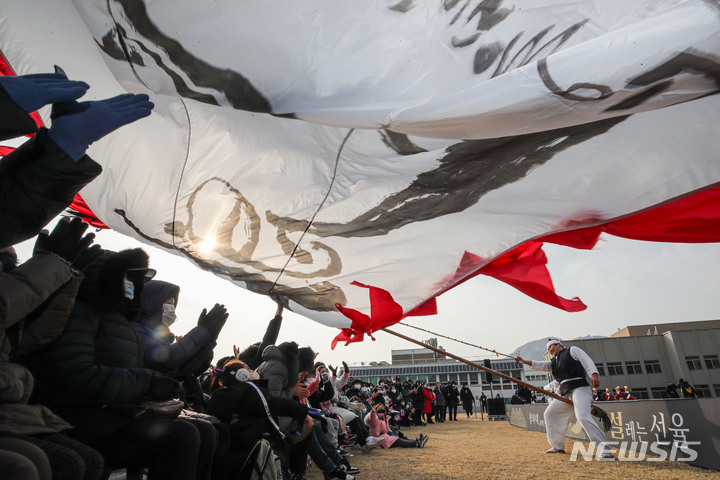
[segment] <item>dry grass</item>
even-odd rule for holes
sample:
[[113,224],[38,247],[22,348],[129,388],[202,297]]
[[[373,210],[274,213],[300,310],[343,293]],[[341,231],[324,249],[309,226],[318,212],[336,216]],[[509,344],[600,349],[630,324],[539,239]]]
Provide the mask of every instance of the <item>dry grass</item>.
[[[541,452],[548,447],[545,434],[527,431],[511,426],[505,421],[485,421],[465,419],[462,413],[456,422],[448,422],[402,430],[408,437],[413,438],[422,432],[431,436],[424,449],[411,449],[395,448],[388,450],[376,449],[367,454],[354,450],[349,462],[361,469],[360,479],[385,480],[496,479],[511,479],[515,480],[561,478],[586,479],[719,479],[720,473],[676,462],[617,462],[583,461],[571,462],[568,455],[545,455]],[[313,480],[322,480],[322,473],[314,466],[308,470],[308,479]],[[568,440],[566,445],[569,450],[572,441]]]

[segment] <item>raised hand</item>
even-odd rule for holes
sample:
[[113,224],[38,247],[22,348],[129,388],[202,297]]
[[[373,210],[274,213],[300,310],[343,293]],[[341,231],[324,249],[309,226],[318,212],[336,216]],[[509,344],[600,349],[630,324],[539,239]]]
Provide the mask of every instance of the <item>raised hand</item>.
[[43,73],[18,76],[0,76],[0,84],[16,105],[27,113],[33,112],[46,105],[58,102],[73,101],[83,96],[90,87],[87,83],[80,81],[70,81],[64,73]]
[[93,260],[102,254],[102,250],[97,246],[89,248],[96,236],[92,233],[84,235],[88,225],[79,218],[75,218],[63,217],[57,224],[51,233],[46,230],[41,231],[36,240],[34,248],[35,253],[42,251],[56,254],[71,264],[79,262],[84,253],[83,264],[91,259]]
[[51,115],[52,124],[49,130],[49,134],[53,141],[76,162],[82,157],[89,146],[106,135],[123,126],[150,115],[154,105],[146,94],[123,94],[104,100],[83,102],[69,101],[54,103]]

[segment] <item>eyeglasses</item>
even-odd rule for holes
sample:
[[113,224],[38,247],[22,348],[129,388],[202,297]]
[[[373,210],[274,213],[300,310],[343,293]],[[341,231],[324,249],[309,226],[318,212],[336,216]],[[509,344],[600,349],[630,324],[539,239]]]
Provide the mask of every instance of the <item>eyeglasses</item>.
[[126,270],[126,274],[129,280],[141,280],[145,283],[152,279],[156,275],[157,271],[155,269],[147,268],[132,268]]

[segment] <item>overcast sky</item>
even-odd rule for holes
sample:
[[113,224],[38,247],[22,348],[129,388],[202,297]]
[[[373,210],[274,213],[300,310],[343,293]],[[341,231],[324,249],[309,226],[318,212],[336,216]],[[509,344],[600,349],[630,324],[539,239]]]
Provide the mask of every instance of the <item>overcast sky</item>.
[[[594,250],[586,251],[546,244],[544,248],[549,260],[549,269],[558,293],[567,298],[578,296],[589,308],[580,313],[567,313],[534,300],[501,282],[488,277],[479,276],[438,297],[438,315],[405,319],[408,323],[452,337],[507,353],[527,342],[551,335],[566,339],[589,335],[607,336],[627,325],[718,319],[720,315],[720,274],[716,268],[720,263],[720,244],[671,244],[632,241],[604,235]],[[215,302],[224,303],[231,315],[219,338],[215,358],[232,354],[233,344],[242,348],[261,339],[268,322],[274,315],[276,305],[272,299],[245,290],[198,268],[185,259],[111,231],[97,232],[96,242],[111,251],[141,246],[150,254],[152,267],[158,270],[156,278],[180,285],[181,292],[174,333],[181,334],[195,326],[201,309],[212,307]],[[332,364],[391,360],[391,349],[416,348],[413,344],[383,332],[376,332],[375,339],[330,349],[331,341],[339,331],[286,311],[278,342],[293,340],[320,353],[319,358]],[[439,337],[439,344],[449,351],[467,358],[487,357],[486,352]],[[432,335],[402,326],[395,326],[398,332],[423,341]],[[34,240],[16,246],[21,261],[29,258]]]

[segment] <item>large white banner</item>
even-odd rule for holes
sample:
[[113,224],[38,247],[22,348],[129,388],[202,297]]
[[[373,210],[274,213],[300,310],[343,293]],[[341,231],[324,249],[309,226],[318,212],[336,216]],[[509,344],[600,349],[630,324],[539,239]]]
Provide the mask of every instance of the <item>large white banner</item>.
[[0,27],[0,49],[18,74],[45,72],[60,64],[70,78],[87,81],[92,87],[86,98],[103,98],[123,92],[148,93],[156,106],[151,116],[121,129],[93,145],[88,153],[104,166],[104,173],[81,192],[98,217],[113,229],[177,253],[251,291],[283,295],[293,310],[330,326],[350,327],[336,303],[370,315],[370,295],[354,282],[386,290],[405,314],[459,281],[456,273],[466,251],[487,262],[525,241],[558,231],[596,224],[640,211],[720,183],[720,9],[717,2],[700,0],[594,1],[549,0],[387,1],[88,0],[24,0],[4,3]]

